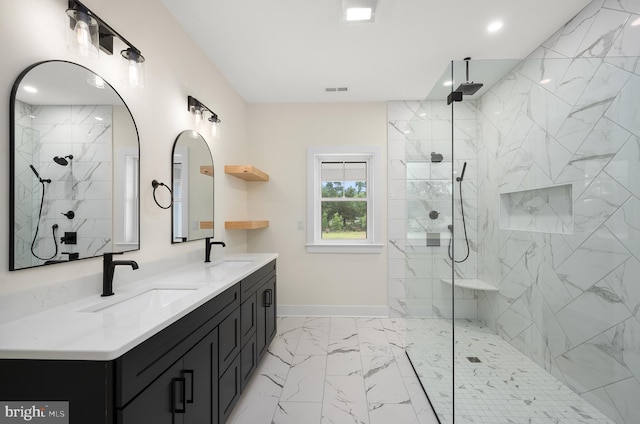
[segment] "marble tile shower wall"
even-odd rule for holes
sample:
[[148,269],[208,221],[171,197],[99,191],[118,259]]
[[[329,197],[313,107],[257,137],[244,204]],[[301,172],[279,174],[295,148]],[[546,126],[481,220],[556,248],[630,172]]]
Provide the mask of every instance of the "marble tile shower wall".
[[[478,129],[481,141],[478,153],[478,277],[500,287],[497,294],[481,293],[478,300],[479,317],[504,338],[618,423],[637,423],[640,415],[640,267],[640,43],[640,0],[595,0],[477,101]],[[499,194],[527,189],[568,184],[572,186],[573,231],[568,234],[541,230],[517,231],[500,228]]]
[[[451,108],[443,101],[419,101],[392,102],[388,104],[389,215],[388,298],[390,313],[395,317],[451,317],[451,285],[443,283],[441,279],[451,279],[451,261],[448,254],[448,245],[451,233],[447,227],[454,222],[455,229],[455,258],[462,258],[466,254],[460,209],[458,185],[455,186],[455,207],[452,213],[452,196],[454,188],[451,182],[452,168],[461,171],[464,161],[468,162],[463,188],[464,206],[471,251],[468,260],[456,267],[456,278],[477,278],[477,211],[476,178],[477,146],[476,112],[474,102],[467,102],[456,110],[455,136],[457,140],[455,158],[452,162],[451,137]],[[456,289],[456,316],[477,319],[477,302],[475,292],[464,289]],[[441,246],[426,246],[427,233],[439,234]],[[442,155],[442,161],[438,163],[431,161],[431,152]],[[434,219],[428,215],[434,210],[438,217]]]
[[[51,179],[51,183],[46,185],[39,235],[34,246],[36,253],[42,257],[50,257],[55,251],[51,233],[52,225],[58,224],[58,244],[65,231],[77,231],[78,245],[59,245],[59,254],[53,259],[68,259],[61,252],[83,252],[80,256],[92,256],[101,254],[104,248],[109,246],[112,230],[112,106],[33,106],[17,102],[16,143],[16,216],[16,263],[18,267],[27,267],[43,263],[31,255],[31,245],[38,220],[38,213],[42,192],[42,187],[28,165],[33,165],[42,178]],[[52,161],[55,156],[63,157],[73,155],[70,165],[62,166]],[[72,210],[76,216],[70,220],[62,214]]]

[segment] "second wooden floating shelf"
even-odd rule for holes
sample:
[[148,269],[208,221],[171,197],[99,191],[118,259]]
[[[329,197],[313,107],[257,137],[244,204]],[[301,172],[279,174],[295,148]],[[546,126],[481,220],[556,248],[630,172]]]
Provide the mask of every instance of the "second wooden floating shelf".
[[250,230],[262,228],[266,228],[270,225],[268,220],[253,220],[251,221],[225,221],[225,229],[248,229]]
[[247,181],[269,181],[269,176],[268,174],[253,166],[249,165],[225,165],[225,173],[229,174]]

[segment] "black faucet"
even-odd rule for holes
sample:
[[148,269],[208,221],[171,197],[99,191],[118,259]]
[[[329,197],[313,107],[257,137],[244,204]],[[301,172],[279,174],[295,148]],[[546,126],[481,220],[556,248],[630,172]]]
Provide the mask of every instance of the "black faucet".
[[210,258],[211,250],[211,246],[214,245],[221,245],[222,247],[226,247],[225,243],[221,241],[212,241],[210,237],[206,237],[208,238],[205,238],[205,262],[211,262]]
[[109,296],[113,295],[113,279],[115,267],[119,265],[127,265],[131,266],[133,270],[138,269],[138,265],[135,261],[129,260],[125,260],[113,261],[113,255],[119,254],[123,254],[123,252],[112,252],[110,253],[103,253],[103,292],[101,295],[102,297]]

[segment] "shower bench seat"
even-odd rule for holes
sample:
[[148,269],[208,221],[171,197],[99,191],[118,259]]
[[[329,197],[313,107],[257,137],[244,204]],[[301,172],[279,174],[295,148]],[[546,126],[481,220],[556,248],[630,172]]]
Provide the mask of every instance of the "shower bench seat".
[[[454,284],[455,287],[459,287],[469,289],[483,291],[491,291],[496,292],[500,290],[498,288],[479,279],[455,279]],[[442,279],[441,281],[447,284],[452,284],[452,279]]]

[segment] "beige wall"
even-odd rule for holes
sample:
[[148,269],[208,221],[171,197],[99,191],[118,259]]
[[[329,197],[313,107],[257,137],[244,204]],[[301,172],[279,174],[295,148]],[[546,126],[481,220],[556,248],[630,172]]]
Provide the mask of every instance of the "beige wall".
[[[302,221],[306,230],[307,168],[307,146],[356,145],[382,145],[386,161],[386,103],[342,103],[338,104],[271,104],[251,105],[248,109],[250,150],[248,156],[254,165],[270,174],[271,181],[261,183],[244,183],[248,188],[251,209],[248,218],[270,219],[270,227],[266,230],[256,230],[249,233],[249,251],[261,252],[274,251],[279,253],[278,292],[280,306],[297,305],[350,305],[387,306],[386,259],[386,247],[378,254],[308,254],[305,247],[307,231],[298,229],[298,221]],[[386,166],[383,166],[384,198],[382,222],[384,230],[382,239],[386,241]],[[311,312],[321,310],[310,308]]]
[[[386,145],[386,105],[382,103],[346,104],[246,105],[219,72],[188,37],[159,2],[154,0],[112,0],[108,2],[86,0],[86,5],[138,47],[146,57],[146,87],[141,90],[130,89],[121,82],[121,59],[117,54],[94,61],[77,58],[66,49],[66,0],[23,0],[19,2],[0,2],[0,49],[5,57],[0,68],[0,99],[0,125],[5,134],[9,133],[9,98],[12,84],[23,69],[35,62],[53,59],[69,60],[84,65],[103,77],[117,89],[131,110],[141,137],[141,250],[124,255],[139,262],[142,271],[147,262],[197,254],[204,249],[200,242],[171,245],[170,211],[159,208],[153,203],[151,181],[155,179],[169,184],[171,176],[171,151],[174,139],[182,130],[195,128],[186,106],[187,95],[193,95],[217,112],[222,120],[220,140],[211,140],[210,132],[204,128],[199,129],[211,147],[216,171],[215,186],[216,238],[227,242],[226,252],[279,252],[279,305],[355,305],[386,306],[386,248],[379,254],[361,255],[306,254],[305,232],[297,229],[297,221],[306,222],[306,147],[328,145]],[[0,242],[0,293],[64,281],[71,277],[94,276],[101,272],[101,260],[97,258],[66,264],[8,272],[8,245]],[[247,183],[223,173],[224,164],[253,164],[272,175],[269,183]],[[269,229],[250,231],[225,231],[223,221],[248,218],[270,219]],[[9,185],[5,184],[0,187],[0,202],[9,206]],[[0,154],[0,167],[9,174],[9,157]],[[0,208],[0,222],[8,222],[9,207]],[[386,200],[382,220],[386,223]],[[124,48],[116,41],[116,50]]]
[[[159,209],[153,201],[151,181],[155,179],[169,184],[171,177],[171,148],[176,137],[182,130],[195,128],[187,108],[187,95],[193,95],[217,112],[223,121],[222,138],[212,143],[210,132],[202,128],[201,132],[211,147],[217,169],[227,162],[243,162],[247,161],[246,104],[157,0],[112,0],[108,1],[88,0],[84,3],[142,51],[146,59],[146,88],[130,89],[121,82],[122,59],[117,52],[114,56],[101,55],[97,61],[79,59],[67,50],[65,32],[68,25],[67,0],[0,1],[0,48],[3,58],[0,74],[0,111],[0,128],[5,137],[5,153],[9,151],[9,99],[13,83],[23,69],[36,62],[54,59],[73,61],[89,68],[110,82],[122,96],[133,114],[140,136],[141,164],[141,250],[125,254],[126,259],[137,260],[142,271],[146,262],[189,255],[203,250],[203,243],[197,242],[171,245],[170,210]],[[98,257],[72,263],[8,272],[8,248],[9,184],[0,185],[0,225],[4,226],[4,242],[0,243],[0,293],[49,283],[62,282],[69,278],[100,273],[102,264]],[[224,187],[225,178],[216,178],[216,221],[220,222],[245,213],[247,194],[243,191]],[[216,238],[227,241],[227,251],[246,251],[246,233],[242,231],[225,234],[223,226],[217,225]],[[5,169],[5,182],[9,175],[9,155],[3,153],[0,157],[0,169]],[[116,39],[114,48],[119,51],[125,47]]]

